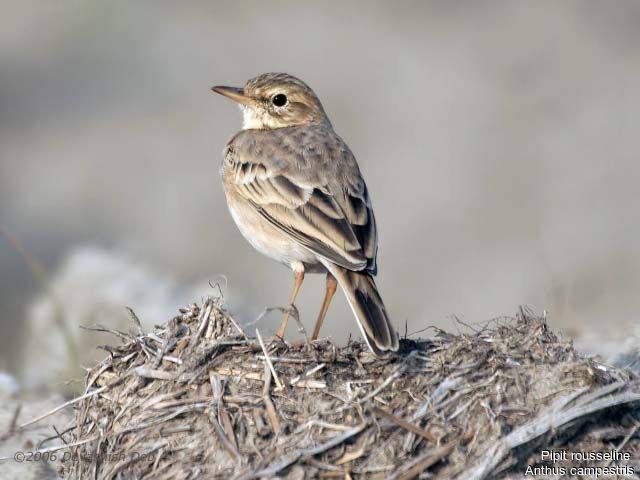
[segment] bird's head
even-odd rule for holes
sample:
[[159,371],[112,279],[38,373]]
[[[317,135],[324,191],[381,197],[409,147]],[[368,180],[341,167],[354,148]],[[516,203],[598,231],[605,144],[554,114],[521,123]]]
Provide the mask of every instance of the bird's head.
[[296,77],[283,73],[266,73],[251,79],[241,88],[222,86],[214,86],[212,90],[237,102],[243,112],[243,129],[273,129],[287,127],[322,123],[331,125],[318,98],[310,87]]

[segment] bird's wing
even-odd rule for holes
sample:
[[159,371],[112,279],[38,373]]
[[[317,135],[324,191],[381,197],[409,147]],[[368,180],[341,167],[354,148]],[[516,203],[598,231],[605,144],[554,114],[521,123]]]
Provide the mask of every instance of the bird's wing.
[[[227,173],[237,192],[249,202],[263,218],[297,242],[319,256],[350,270],[361,270],[366,269],[375,275],[376,265],[377,237],[375,220],[366,188],[351,152],[347,149],[341,153],[351,155],[345,168],[336,168],[342,159],[332,159],[332,166],[306,162],[301,154],[296,159],[289,148],[278,148],[278,143],[269,145],[268,155],[255,154],[255,149],[241,149],[237,152],[231,144],[225,156]],[[262,149],[258,149],[257,153],[267,153]]]

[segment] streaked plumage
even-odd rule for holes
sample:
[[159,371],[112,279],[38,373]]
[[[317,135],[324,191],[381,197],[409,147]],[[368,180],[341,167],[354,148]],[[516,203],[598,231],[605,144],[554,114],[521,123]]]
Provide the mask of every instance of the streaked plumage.
[[[259,251],[291,268],[301,276],[292,296],[293,301],[304,272],[328,272],[328,278],[333,276],[343,288],[369,346],[376,353],[387,350],[398,350],[398,340],[373,280],[376,273],[377,233],[375,220],[368,191],[354,156],[344,142],[334,131],[318,99],[309,87],[298,79],[285,74],[265,74],[249,81],[243,89],[215,88],[219,92],[231,97],[240,102],[244,113],[245,129],[233,136],[226,146],[221,171],[225,193],[231,214],[243,235]],[[278,107],[273,99],[278,94],[286,96],[286,105]],[[332,297],[328,294],[327,305]]]

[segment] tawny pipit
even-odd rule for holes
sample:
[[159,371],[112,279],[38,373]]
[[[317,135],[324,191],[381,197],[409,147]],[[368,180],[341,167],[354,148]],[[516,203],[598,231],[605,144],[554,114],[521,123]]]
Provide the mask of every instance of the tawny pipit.
[[[326,273],[326,294],[311,337],[316,340],[338,283],[342,287],[368,345],[374,353],[398,349],[398,339],[374,282],[376,271],[377,237],[376,224],[367,188],[352,152],[335,132],[317,96],[305,83],[288,74],[268,73],[249,80],[243,88],[217,86],[213,90],[237,102],[243,112],[243,129],[232,137],[226,145],[221,171],[225,195],[233,218],[245,238],[260,252],[290,267],[295,275],[289,304],[293,305],[306,272]],[[280,338],[284,336],[289,314],[287,309],[277,333]]]

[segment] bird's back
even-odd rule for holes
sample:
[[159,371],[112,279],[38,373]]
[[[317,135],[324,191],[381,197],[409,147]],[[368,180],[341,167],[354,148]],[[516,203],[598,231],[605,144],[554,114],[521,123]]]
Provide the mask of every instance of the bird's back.
[[263,130],[246,129],[239,132],[227,143],[223,163],[223,175],[234,175],[233,181],[246,182],[258,176],[283,178],[294,188],[301,188],[300,196],[310,195],[321,210],[323,201],[329,199],[337,208],[338,212],[332,212],[328,204],[324,211],[348,227],[359,244],[360,255],[364,266],[353,270],[365,269],[376,275],[377,233],[375,220],[367,188],[355,158],[348,146],[333,130],[330,125],[318,124]]

